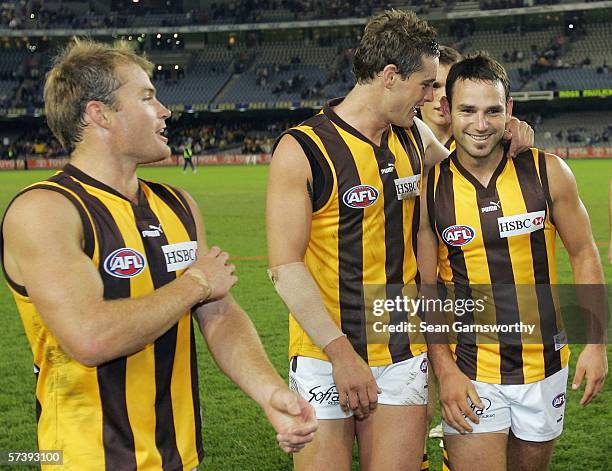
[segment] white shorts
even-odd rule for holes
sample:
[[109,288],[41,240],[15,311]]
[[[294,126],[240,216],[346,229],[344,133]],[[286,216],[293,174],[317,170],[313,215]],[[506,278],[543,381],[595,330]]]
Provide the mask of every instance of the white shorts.
[[[483,411],[473,408],[479,418],[479,424],[474,424],[466,418],[473,429],[473,433],[499,432],[511,430],[516,437],[523,440],[537,442],[543,442],[551,440],[557,437],[562,433],[565,407],[568,372],[568,366],[558,372],[540,381],[527,384],[513,385],[503,385],[472,381],[485,407]],[[459,434],[456,430],[444,422],[444,434]]]
[[[332,375],[332,366],[330,362],[309,357],[297,356],[290,361],[289,384],[291,389],[297,392],[314,407],[318,419],[340,419],[352,417],[352,411],[344,412],[339,405],[339,396]],[[383,366],[371,367],[372,372],[378,386],[383,391],[378,397],[378,403],[388,405],[425,405],[427,401],[427,357],[425,352],[415,357],[398,363]]]

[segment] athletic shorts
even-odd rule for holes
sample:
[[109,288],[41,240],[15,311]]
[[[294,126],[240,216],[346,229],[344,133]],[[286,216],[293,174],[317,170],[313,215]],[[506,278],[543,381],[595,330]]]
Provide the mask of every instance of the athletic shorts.
[[[308,357],[298,356],[292,358],[290,363],[289,380],[290,388],[298,393],[314,407],[318,419],[341,419],[353,416],[352,411],[344,412],[339,405],[339,396],[332,375],[332,366],[330,362]],[[371,367],[372,372],[378,386],[383,391],[378,397],[378,403],[388,405],[425,405],[427,401],[427,357],[425,352],[415,357],[398,363],[383,366]]]
[[[503,385],[472,381],[485,407],[483,411],[473,408],[479,418],[479,424],[475,424],[466,419],[473,429],[473,433],[502,432],[511,430],[516,437],[525,441],[542,442],[548,441],[557,437],[562,433],[565,407],[568,372],[568,366],[543,380],[527,384],[511,385]],[[444,434],[458,434],[456,430],[444,422]]]

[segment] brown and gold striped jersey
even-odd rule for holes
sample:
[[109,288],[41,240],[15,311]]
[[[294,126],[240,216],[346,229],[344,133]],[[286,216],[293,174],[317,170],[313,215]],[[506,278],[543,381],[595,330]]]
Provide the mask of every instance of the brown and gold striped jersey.
[[555,373],[568,364],[569,348],[557,340],[565,336],[553,286],[556,282],[555,241],[556,231],[551,212],[552,206],[548,186],[544,153],[532,148],[512,159],[503,157],[486,188],[462,166],[455,153],[432,169],[428,177],[427,194],[429,221],[439,240],[438,275],[442,282],[470,296],[470,290],[477,289],[483,291],[477,297],[490,300],[483,312],[453,319],[470,324],[513,324],[535,325],[535,333],[528,337],[520,332],[497,333],[497,338],[484,338],[472,333],[459,332],[454,352],[458,366],[470,379],[497,384],[523,384],[540,380]]
[[[417,277],[416,240],[419,218],[419,194],[422,169],[423,147],[416,125],[409,129],[392,126],[383,134],[379,147],[340,118],[331,108],[337,101],[325,107],[322,112],[287,132],[300,143],[310,162],[313,173],[313,211],[310,238],[304,260],[318,286],[327,310],[346,335],[359,355],[372,366],[390,364],[410,358],[426,350],[424,342],[417,343],[406,333],[388,333],[372,336],[369,328],[371,307],[365,291],[371,286],[383,296],[391,296],[393,290],[415,292]],[[311,340],[291,315],[289,356],[301,355],[327,360],[326,356]]]
[[[64,470],[106,470],[193,469],[202,459],[201,429],[195,341],[190,313],[186,312],[174,326],[154,342],[138,352],[95,367],[86,367],[65,354],[54,335],[46,326],[24,288],[8,278],[33,353],[36,376],[38,445],[41,450],[63,450]],[[197,239],[195,223],[188,204],[180,192],[164,184],[140,181],[138,204],[134,204],[113,189],[69,165],[48,180],[33,185],[23,190],[44,189],[62,194],[74,204],[80,214],[84,233],[84,251],[98,270],[103,282],[105,299],[110,300],[144,296],[174,280],[195,256]]]

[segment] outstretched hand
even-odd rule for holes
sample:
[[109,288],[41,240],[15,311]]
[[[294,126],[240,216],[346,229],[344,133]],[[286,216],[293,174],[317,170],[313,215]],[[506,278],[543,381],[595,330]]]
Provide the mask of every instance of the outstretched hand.
[[288,453],[292,453],[299,452],[305,445],[313,440],[314,434],[318,428],[318,423],[314,409],[310,404],[297,394],[285,387],[280,387],[272,393],[267,404],[264,409],[269,421],[277,433],[276,438],[281,449]]

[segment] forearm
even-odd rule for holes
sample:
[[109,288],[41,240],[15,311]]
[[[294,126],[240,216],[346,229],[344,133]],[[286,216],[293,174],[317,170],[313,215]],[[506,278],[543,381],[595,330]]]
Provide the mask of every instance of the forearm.
[[457,371],[458,369],[449,346],[446,344],[428,344],[428,357],[434,370],[434,372],[437,378],[443,378],[449,374]]
[[203,336],[214,359],[221,370],[250,397],[263,407],[267,404],[273,392],[280,387],[286,388],[286,385],[268,359],[254,326],[246,314],[230,297],[224,299],[199,308],[196,312]]
[[79,338],[72,343],[77,346],[74,356],[79,361],[89,366],[95,366],[113,359],[136,352],[153,342],[167,331],[194,305],[204,298],[206,294],[203,288],[197,280],[187,274],[147,295],[139,298],[112,300],[103,300],[92,306],[82,318],[80,329],[74,331]]
[[574,281],[575,285],[584,284],[589,284],[596,285],[605,283],[604,276],[598,251],[593,241],[593,244],[575,254],[570,254],[569,258],[573,273]]

